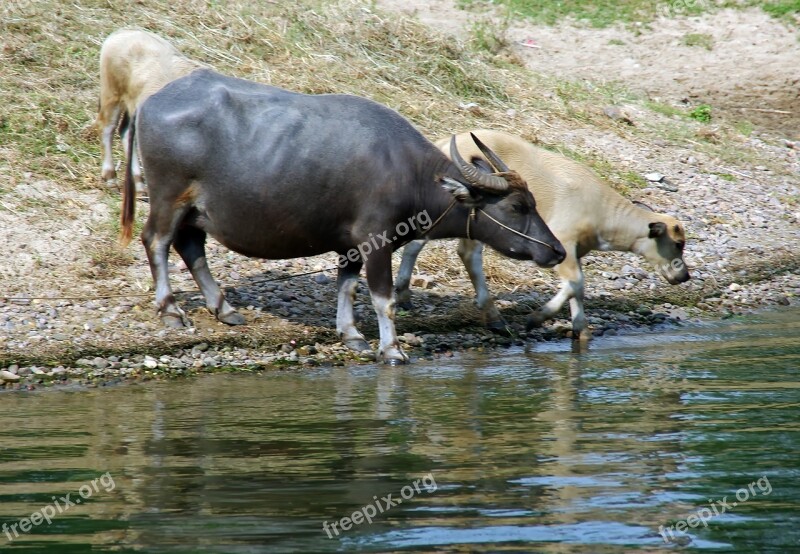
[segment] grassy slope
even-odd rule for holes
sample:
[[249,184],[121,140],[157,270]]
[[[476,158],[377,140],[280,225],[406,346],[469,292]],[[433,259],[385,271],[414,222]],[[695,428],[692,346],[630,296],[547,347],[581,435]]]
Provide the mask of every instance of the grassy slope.
[[[604,127],[626,136],[662,134],[663,128],[630,128],[610,122],[599,110],[606,104],[621,102],[646,103],[616,84],[589,85],[534,75],[524,69],[502,46],[502,29],[477,28],[466,44],[457,44],[408,19],[373,12],[366,1],[273,3],[176,1],[146,0],[132,4],[116,5],[98,1],[82,2],[81,7],[55,2],[18,3],[4,8],[9,14],[0,21],[2,79],[0,83],[0,171],[7,176],[0,181],[0,187],[11,187],[27,178],[50,178],[74,187],[99,187],[99,143],[91,126],[97,106],[99,48],[104,37],[123,26],[140,26],[165,36],[187,54],[211,64],[226,73],[310,93],[343,92],[365,95],[399,110],[432,138],[458,130],[486,126],[512,130],[534,141],[541,125]],[[604,159],[588,159],[600,173],[625,190],[630,176],[618,172]],[[666,122],[672,136],[693,135],[686,122]],[[703,146],[723,156],[730,149],[709,144]],[[460,109],[465,103],[478,103],[478,110]]]

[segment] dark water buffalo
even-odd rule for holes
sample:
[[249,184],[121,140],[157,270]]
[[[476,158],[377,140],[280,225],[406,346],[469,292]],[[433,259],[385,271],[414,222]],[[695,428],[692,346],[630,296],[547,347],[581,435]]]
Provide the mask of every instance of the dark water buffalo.
[[[138,137],[142,164],[149,182],[150,212],[142,237],[156,286],[155,299],[160,318],[170,327],[187,324],[185,314],[177,305],[168,280],[168,254],[171,244],[186,263],[212,311],[221,322],[240,325],[244,319],[226,300],[207,267],[204,244],[208,233],[233,251],[252,257],[281,259],[316,255],[332,251],[339,253],[337,330],[346,345],[360,351],[370,347],[355,326],[352,307],[360,267],[366,265],[367,279],[380,330],[379,356],[391,364],[408,360],[398,344],[394,323],[395,307],[391,268],[391,251],[428,230],[430,238],[472,237],[511,257],[553,267],[564,259],[565,251],[536,212],[534,199],[524,182],[514,171],[495,175],[481,174],[454,152],[452,162],[398,113],[373,101],[348,95],[306,95],[224,76],[209,70],[199,70],[164,87],[141,106],[129,140]],[[134,187],[128,174],[123,197],[122,241],[130,241],[134,210]]]

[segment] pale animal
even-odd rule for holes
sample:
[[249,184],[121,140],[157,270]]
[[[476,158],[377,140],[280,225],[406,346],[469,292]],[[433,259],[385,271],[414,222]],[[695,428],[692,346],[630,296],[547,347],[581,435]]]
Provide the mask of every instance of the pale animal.
[[[579,259],[592,250],[633,252],[648,260],[670,284],[683,283],[691,277],[682,256],[686,240],[684,227],[676,218],[640,207],[613,190],[585,166],[564,156],[530,144],[520,137],[498,131],[481,130],[472,132],[526,181],[536,201],[537,210],[566,250],[566,259],[554,268],[562,282],[560,292],[530,317],[528,328],[539,324],[559,311],[566,301],[570,302],[573,337],[588,338],[584,304],[584,276]],[[476,291],[476,299],[488,326],[498,330],[504,328],[504,323],[488,289],[482,267],[482,246],[478,241],[461,239],[458,251]],[[401,307],[410,308],[410,281],[415,261],[426,241],[418,240],[406,246],[396,281],[397,302]],[[491,168],[482,154],[471,142],[469,132],[457,135],[457,146],[467,162],[491,172]],[[439,148],[445,150],[446,140],[436,143]]]
[[186,57],[162,37],[146,31],[133,29],[121,29],[109,35],[101,46],[100,63],[100,101],[95,125],[101,135],[102,155],[102,178],[110,182],[117,178],[112,153],[113,133],[119,127],[126,158],[131,165],[137,190],[143,190],[143,180],[136,145],[129,149],[126,138],[130,119],[141,104],[151,95],[170,82],[204,66]]

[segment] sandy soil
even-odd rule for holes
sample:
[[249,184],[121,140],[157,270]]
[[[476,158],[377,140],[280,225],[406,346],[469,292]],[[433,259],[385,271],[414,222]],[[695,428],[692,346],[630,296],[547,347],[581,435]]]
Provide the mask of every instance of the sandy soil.
[[[660,18],[650,25],[596,29],[565,23],[552,27],[512,21],[506,31],[515,53],[534,71],[596,82],[618,81],[653,98],[675,103],[687,100],[692,104],[707,103],[731,118],[750,121],[764,128],[785,133],[787,138],[800,139],[800,45],[796,30],[771,17],[760,9],[738,10],[730,9],[697,17]],[[458,35],[469,31],[472,22],[492,18],[492,14],[482,13],[476,14],[457,9],[453,0],[430,2],[423,0],[378,0],[379,7],[415,16],[432,27]],[[687,46],[683,40],[686,34],[708,34],[713,38],[710,50],[702,46]],[[494,16],[495,23],[501,24],[498,17]],[[522,46],[523,41],[534,47]]]

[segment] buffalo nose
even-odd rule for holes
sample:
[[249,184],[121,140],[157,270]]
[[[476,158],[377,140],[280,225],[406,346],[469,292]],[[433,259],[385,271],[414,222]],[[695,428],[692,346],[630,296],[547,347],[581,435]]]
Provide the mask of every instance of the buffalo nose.
[[556,256],[557,260],[554,265],[557,265],[562,262],[566,257],[566,252],[564,248],[561,243],[557,243],[553,248],[553,250]]

